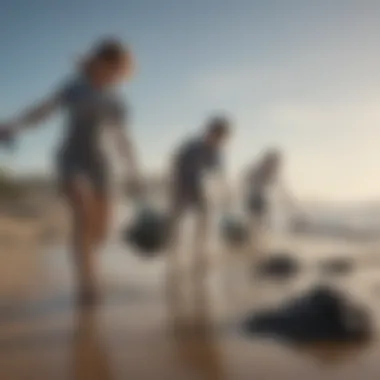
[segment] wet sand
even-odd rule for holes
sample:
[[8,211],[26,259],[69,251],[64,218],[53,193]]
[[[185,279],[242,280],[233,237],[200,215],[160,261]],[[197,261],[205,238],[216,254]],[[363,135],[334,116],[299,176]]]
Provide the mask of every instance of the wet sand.
[[[309,379],[376,380],[380,374],[380,346],[375,335],[373,342],[361,345],[292,347],[273,341],[245,336],[241,329],[241,323],[250,311],[278,303],[314,283],[331,282],[371,308],[377,323],[379,319],[380,279],[380,253],[374,245],[358,245],[328,241],[277,237],[272,243],[274,249],[290,249],[303,261],[302,275],[287,282],[277,282],[245,278],[240,268],[248,267],[238,254],[216,252],[207,281],[193,281],[186,275],[186,265],[171,293],[165,293],[164,280],[165,259],[143,260],[118,241],[119,232],[117,228],[104,250],[97,255],[99,276],[102,295],[100,303],[95,307],[78,307],[74,300],[75,287],[69,253],[64,246],[42,246],[27,236],[17,239],[18,249],[0,247],[0,379],[81,379],[115,380],[120,379],[248,379],[267,380],[305,378]],[[318,271],[318,261],[333,255],[352,256],[357,262],[355,273],[332,280],[323,278]]]

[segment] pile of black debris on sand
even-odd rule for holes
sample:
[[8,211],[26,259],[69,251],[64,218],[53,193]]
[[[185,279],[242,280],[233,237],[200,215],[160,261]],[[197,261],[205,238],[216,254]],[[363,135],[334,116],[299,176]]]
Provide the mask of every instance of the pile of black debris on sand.
[[320,265],[320,270],[322,274],[331,276],[340,275],[346,275],[351,273],[354,269],[354,263],[352,259],[348,258],[340,257],[342,258],[334,258],[323,261]]
[[292,255],[284,251],[283,253],[279,252],[280,253],[273,254],[257,263],[254,268],[254,273],[256,277],[263,278],[288,279],[298,274],[300,270],[300,264],[297,259],[291,256]]
[[327,286],[320,286],[313,289],[301,297],[292,300],[277,309],[256,314],[249,318],[244,324],[245,331],[250,335],[274,337],[295,344],[320,343],[343,343],[368,341],[372,335],[372,321],[367,310],[356,305],[343,294]]

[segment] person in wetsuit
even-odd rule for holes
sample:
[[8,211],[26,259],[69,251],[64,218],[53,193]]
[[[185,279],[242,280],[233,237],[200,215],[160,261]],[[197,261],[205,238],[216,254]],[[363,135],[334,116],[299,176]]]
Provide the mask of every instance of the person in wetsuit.
[[72,211],[74,228],[73,249],[78,272],[80,295],[84,300],[93,300],[96,295],[96,282],[94,272],[94,261],[92,255],[106,237],[110,208],[109,185],[109,171],[106,156],[101,147],[101,138],[103,130],[112,131],[121,154],[125,157],[127,166],[136,180],[137,178],[137,168],[133,145],[124,128],[127,123],[127,110],[124,100],[117,91],[117,87],[132,74],[133,65],[131,53],[118,39],[108,38],[95,45],[81,65],[77,73],[43,101],[9,122],[0,123],[0,140],[11,141],[20,131],[40,123],[60,109],[65,112],[66,120],[65,137],[56,157],[56,166],[63,193]]
[[243,184],[245,208],[249,216],[250,232],[251,239],[249,248],[253,254],[257,254],[258,252],[263,250],[263,236],[265,233],[265,228],[269,225],[271,215],[270,200],[273,191],[277,190],[286,207],[293,212],[295,211],[301,215],[304,213],[299,210],[294,199],[285,188],[281,180],[282,168],[282,156],[279,150],[273,149],[269,149],[265,151],[260,159],[248,168]]
[[212,172],[217,175],[222,191],[226,193],[227,186],[223,169],[222,148],[229,136],[230,132],[230,121],[224,117],[217,116],[212,118],[208,121],[204,132],[199,136],[190,139],[181,145],[175,154],[172,161],[170,205],[170,218],[171,244],[170,251],[172,255],[170,259],[174,265],[173,270],[175,271],[178,254],[178,243],[179,233],[178,228],[181,220],[186,211],[194,211],[196,218],[195,234],[193,242],[195,243],[194,252],[197,255],[195,264],[197,270],[205,267],[204,259],[205,257],[205,245],[209,231],[209,206],[206,194],[205,181],[205,177]]
[[253,164],[248,170],[244,185],[245,191],[245,196],[246,208],[251,216],[263,222],[268,218],[269,210],[269,194],[272,188],[275,186],[279,176],[281,159],[279,152],[275,150],[268,150],[261,158],[258,162]]

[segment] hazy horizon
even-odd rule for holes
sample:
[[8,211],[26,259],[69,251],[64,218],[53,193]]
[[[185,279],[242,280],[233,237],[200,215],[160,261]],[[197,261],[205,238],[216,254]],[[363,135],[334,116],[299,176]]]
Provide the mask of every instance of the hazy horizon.
[[[92,41],[103,35],[117,34],[130,43],[135,53],[138,64],[137,76],[122,91],[130,106],[132,117],[131,127],[145,170],[150,171],[162,170],[174,146],[184,137],[199,131],[206,117],[212,112],[221,110],[229,113],[235,122],[235,132],[227,153],[228,170],[234,175],[255,159],[263,148],[275,145],[283,149],[285,154],[284,179],[296,196],[302,199],[318,199],[346,202],[363,201],[380,198],[380,183],[378,175],[380,128],[379,87],[380,3],[367,0],[301,1],[201,0],[178,4],[171,1],[133,0],[126,3],[121,0],[68,2],[54,5],[43,0],[35,0],[32,5],[5,1],[0,17],[0,42],[5,51],[0,78],[2,89],[0,120],[8,119],[24,107],[42,98],[64,80],[73,69],[77,57],[84,54]],[[54,173],[54,151],[60,139],[61,121],[58,116],[33,133],[26,133],[20,142],[18,151],[12,156],[1,155],[1,160],[16,173]]]

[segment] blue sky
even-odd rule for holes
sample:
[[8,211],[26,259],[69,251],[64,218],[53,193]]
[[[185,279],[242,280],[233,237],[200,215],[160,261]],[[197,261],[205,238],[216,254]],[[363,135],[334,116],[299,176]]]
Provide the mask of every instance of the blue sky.
[[[39,0],[3,0],[0,21],[1,68],[0,73],[0,118],[5,120],[51,91],[74,69],[76,61],[99,36],[118,34],[132,46],[138,63],[137,76],[123,89],[132,113],[132,128],[145,168],[149,170],[164,168],[171,149],[181,138],[199,129],[204,119],[213,111],[227,111],[236,122],[235,135],[227,152],[230,171],[235,173],[258,154],[263,147],[276,145],[283,148],[286,155],[285,177],[291,188],[301,197],[331,199],[358,199],[377,198],[380,194],[380,182],[378,178],[380,159],[380,95],[379,51],[380,41],[380,2],[365,0],[358,1],[344,0],[171,0],[81,0],[77,1]],[[52,171],[53,156],[63,125],[58,115],[34,132],[22,136],[17,153],[11,157],[0,156],[17,172]]]

